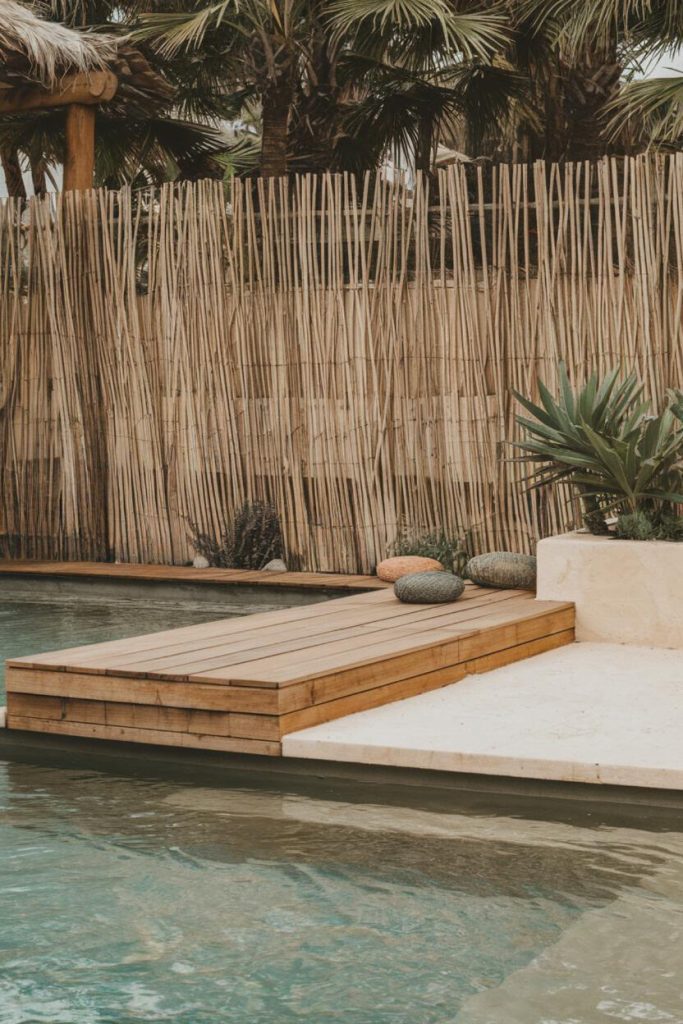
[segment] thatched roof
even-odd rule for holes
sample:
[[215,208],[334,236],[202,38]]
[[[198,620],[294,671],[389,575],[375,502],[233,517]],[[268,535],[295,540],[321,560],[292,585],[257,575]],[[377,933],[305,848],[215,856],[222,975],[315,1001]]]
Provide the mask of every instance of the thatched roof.
[[14,0],[0,0],[0,80],[12,85],[34,83],[50,88],[66,74],[105,69],[116,53],[116,45],[113,39],[72,30],[60,24],[44,21],[29,7]]
[[115,73],[119,80],[119,88],[114,101],[116,105],[144,105],[152,101],[168,102],[174,91],[167,81],[152,68],[142,52],[124,38],[72,29],[58,23],[45,21],[29,6],[16,0],[0,0],[0,87],[26,86],[31,84],[54,88],[65,75],[108,69]]

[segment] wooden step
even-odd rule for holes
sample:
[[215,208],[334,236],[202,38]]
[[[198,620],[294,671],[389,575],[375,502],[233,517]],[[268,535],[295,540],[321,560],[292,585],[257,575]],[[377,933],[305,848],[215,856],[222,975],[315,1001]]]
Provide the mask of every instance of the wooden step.
[[461,600],[448,605],[402,605],[387,588],[303,607],[204,624],[123,640],[11,660],[7,668],[8,727],[46,733],[277,756],[284,734],[456,682],[471,672],[482,672],[573,641],[574,611],[572,604],[538,601],[528,592],[484,590],[469,583]]

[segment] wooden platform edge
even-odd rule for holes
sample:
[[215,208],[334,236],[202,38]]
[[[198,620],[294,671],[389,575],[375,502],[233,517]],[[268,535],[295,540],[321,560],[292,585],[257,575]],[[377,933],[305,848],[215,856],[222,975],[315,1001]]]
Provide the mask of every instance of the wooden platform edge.
[[[282,691],[136,680],[126,677],[118,681],[110,677],[12,667],[8,672],[8,729],[178,747],[281,756],[281,738],[289,733],[456,683],[470,674],[485,672],[571,643],[574,639],[573,613],[548,615],[549,632],[543,633],[543,616],[535,617],[531,635],[528,620],[521,631],[507,632],[508,646],[495,649],[480,644],[477,651],[454,645],[451,663],[400,678],[359,677],[355,691],[350,679],[346,691],[319,693],[317,703],[311,683],[297,698],[301,706],[288,710],[279,701],[293,694]],[[131,702],[131,696],[145,699],[148,703]]]
[[374,576],[346,574],[289,571],[285,572],[212,568],[200,569],[190,566],[176,566],[124,563],[92,562],[50,562],[0,559],[0,575],[33,577],[34,576],[143,582],[208,584],[222,586],[262,586],[308,590],[365,591],[387,589],[390,585]]

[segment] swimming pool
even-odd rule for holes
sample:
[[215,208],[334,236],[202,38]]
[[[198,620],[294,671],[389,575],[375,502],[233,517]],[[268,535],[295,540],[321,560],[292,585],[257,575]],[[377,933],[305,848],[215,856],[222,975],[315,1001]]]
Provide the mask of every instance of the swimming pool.
[[[171,771],[138,752],[119,749],[108,771],[100,769],[100,754],[32,747],[4,750],[0,735],[0,1024],[131,1024],[144,1021],[202,1024],[586,1024],[643,1021],[683,1024],[683,818],[680,811],[585,804],[579,801],[531,799],[432,789],[428,783],[399,787],[370,772],[360,783],[321,777],[310,763],[299,777],[276,770],[246,773],[228,759],[207,773],[182,758]],[[216,604],[101,601],[47,600],[0,605],[3,657],[218,617]]]
[[183,1024],[287,1024],[299,1021],[357,1024],[594,1024],[601,1021],[682,1021],[681,938],[683,927],[683,836],[679,828],[652,819],[625,827],[572,808],[570,820],[541,820],[507,802],[496,807],[461,806],[456,796],[437,809],[414,795],[387,801],[381,785],[330,784],[311,794],[271,785],[247,786],[228,776],[225,785],[98,773],[84,761],[65,767],[7,761],[0,766],[0,1024],[127,1024],[144,1020]]

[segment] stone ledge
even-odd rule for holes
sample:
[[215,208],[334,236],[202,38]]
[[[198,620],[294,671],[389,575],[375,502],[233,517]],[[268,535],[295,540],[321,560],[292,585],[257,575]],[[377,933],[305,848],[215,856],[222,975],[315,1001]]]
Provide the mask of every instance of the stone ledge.
[[629,541],[578,533],[572,533],[542,540],[538,546],[538,574],[537,595],[539,599],[570,601],[576,606],[576,637],[578,641],[608,642],[676,649],[683,649],[683,543],[656,541]]

